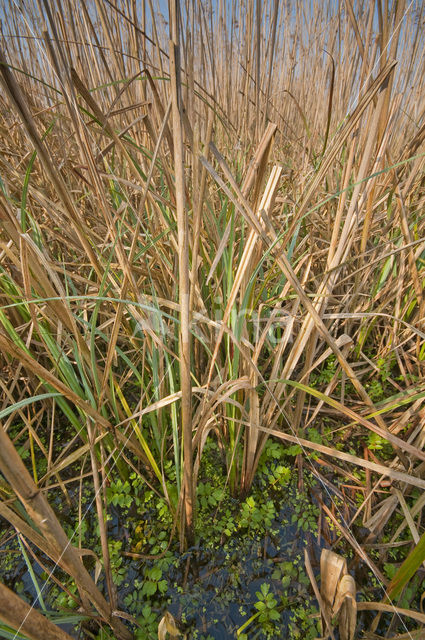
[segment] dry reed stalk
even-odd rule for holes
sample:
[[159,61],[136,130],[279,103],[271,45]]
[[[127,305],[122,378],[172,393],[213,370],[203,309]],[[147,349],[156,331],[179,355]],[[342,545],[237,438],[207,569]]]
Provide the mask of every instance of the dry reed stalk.
[[[258,428],[261,420],[260,407],[260,402],[257,388],[260,381],[257,373],[252,367],[246,366],[247,371],[252,387],[249,393],[249,418],[250,427],[246,434],[244,452],[244,458],[242,472],[242,491],[248,491],[253,481],[256,468],[255,460],[259,457],[264,439],[259,438]],[[240,299],[243,300],[247,283],[247,277],[255,267],[260,257],[259,252],[258,237],[254,230],[251,230],[239,266],[235,279],[234,287],[239,288],[239,268],[242,279],[240,286]],[[260,220],[262,215],[270,216],[273,208],[277,190],[283,168],[275,166],[272,171],[259,206],[257,214]],[[257,358],[253,355],[252,362],[258,367],[258,351]]]
[[26,636],[32,640],[71,640],[71,636],[53,623],[47,618],[41,614],[4,585],[0,581],[0,620],[15,629],[19,628]]
[[[374,137],[369,135],[367,148],[364,153],[351,205],[348,211],[337,249],[329,266],[331,273],[330,277],[326,277],[322,285],[317,292],[317,301],[315,305],[319,316],[323,315],[326,308],[327,299],[332,293],[337,274],[335,270],[343,260],[348,251],[353,238],[352,231],[356,224],[354,219],[357,209],[357,200],[359,196],[361,182],[365,177],[369,168],[374,141]],[[319,329],[313,316],[307,316],[294,348],[283,369],[282,374],[284,378],[290,377],[301,354],[305,352],[306,345],[310,340],[310,345],[307,351],[307,357],[305,366],[306,370],[310,368],[316,347],[317,333]],[[346,372],[351,378],[363,400],[372,408],[373,404],[352,370],[345,361]],[[376,132],[381,113],[378,105],[374,115],[374,126],[372,130]],[[299,401],[297,414],[298,418],[297,427],[301,416],[301,408],[305,401],[301,394]],[[382,85],[375,83],[376,90],[367,92],[369,102]],[[397,450],[401,459],[408,465],[402,450]],[[378,417],[378,424],[385,429],[385,423]],[[301,208],[307,205],[310,196],[307,195]],[[387,75],[380,79],[381,84],[385,82],[389,72],[387,67]],[[381,103],[383,103],[384,93],[381,93]],[[312,330],[315,323],[316,329]],[[311,193],[311,187],[308,193]]]
[[108,604],[85,568],[79,555],[67,537],[56,516],[46,499],[34,482],[9,438],[1,427],[0,432],[0,468],[4,476],[24,506],[28,514],[47,541],[48,547],[45,551],[53,551],[51,558],[55,563],[62,559],[79,588],[83,590],[89,600],[96,608],[105,621],[110,625],[120,639],[129,640],[132,636],[128,629],[116,618],[110,604]]
[[[382,437],[398,435],[390,441],[416,465],[408,475],[388,460],[388,473],[393,481],[421,488],[422,441],[416,422],[423,402],[423,297],[421,287],[423,252],[424,93],[422,7],[415,13],[406,3],[346,3],[346,11],[318,1],[292,7],[274,0],[220,3],[212,13],[210,4],[186,2],[187,36],[182,34],[173,80],[165,73],[168,37],[153,2],[52,2],[41,3],[53,40],[43,36],[45,16],[35,5],[33,17],[9,10],[1,22],[7,55],[20,86],[11,99],[0,97],[1,175],[0,214],[3,227],[0,243],[2,317],[15,333],[0,335],[0,345],[20,363],[1,387],[4,408],[36,392],[40,383],[55,386],[74,409],[89,414],[103,432],[92,437],[98,466],[101,446],[116,431],[108,454],[124,447],[149,469],[146,451],[133,433],[127,443],[127,425],[152,437],[157,486],[167,495],[163,461],[180,458],[181,429],[196,451],[195,482],[204,445],[213,433],[224,444],[230,411],[238,434],[246,433],[245,451],[235,450],[228,458],[244,468],[246,488],[259,460],[263,441],[280,430],[261,431],[261,427],[308,427],[314,417],[318,431],[327,396],[332,402],[340,376],[357,386],[361,407],[341,389],[340,403],[332,406],[331,418],[344,415]],[[175,259],[182,245],[178,233],[183,229],[192,250],[189,309],[196,332],[192,340],[193,419],[177,421],[176,403],[182,399],[175,343],[175,324],[184,307],[176,302]],[[247,166],[252,149],[270,119],[277,125],[272,160],[283,165],[275,206],[258,218],[258,205],[270,167],[265,153],[262,164]],[[364,512],[372,508],[370,524],[377,536],[400,502],[384,502],[373,507],[374,474],[384,474],[386,466],[368,454],[366,461],[329,448],[320,453],[342,462],[331,469],[344,474],[343,463],[359,465],[370,473],[370,491],[365,492]],[[31,452],[38,447],[49,459],[48,473],[39,486],[89,453],[88,444],[79,442],[75,452],[54,458],[52,445],[48,455],[40,434],[51,407],[47,403],[23,424]],[[234,311],[257,272],[250,299],[257,303],[252,313],[268,312],[265,330],[254,332],[247,321],[237,336],[222,319],[235,290]],[[376,426],[365,391],[380,375],[377,357],[392,365],[391,375],[385,380],[385,393],[405,392],[407,406],[385,403],[385,424]],[[82,362],[94,404],[63,382],[60,367],[66,356],[74,373]],[[180,150],[176,150],[167,120],[171,81],[173,96],[184,91],[188,116],[178,112]],[[339,362],[322,395],[305,402],[309,377],[319,375],[333,351]],[[271,348],[267,333],[284,313],[287,323],[281,342]],[[140,385],[139,400],[112,408],[117,387],[132,398],[134,379]],[[46,358],[48,339],[55,335],[59,356]],[[185,161],[192,178],[175,189]],[[176,203],[179,218],[194,215],[188,229],[175,222]],[[225,300],[218,322],[213,299]],[[190,396],[190,364],[182,360]],[[202,141],[211,163],[199,162]],[[336,73],[330,74],[325,51],[333,58]],[[68,299],[69,286],[86,301]],[[182,146],[183,130],[189,145],[185,156]],[[12,428],[19,412],[10,416],[6,426]],[[37,153],[26,175],[34,144]],[[423,505],[419,500],[411,512],[418,514]],[[128,359],[125,365],[117,356],[120,350]],[[407,438],[403,428],[414,422]]]
[[117,593],[113,581],[110,556],[108,544],[107,525],[107,512],[103,504],[101,491],[103,486],[100,481],[97,454],[95,448],[95,438],[96,430],[87,420],[87,431],[89,440],[91,469],[92,469],[93,486],[95,493],[95,501],[99,527],[99,531],[107,590],[108,595],[111,608],[115,610],[117,606]]
[[190,308],[190,282],[189,259],[189,234],[187,214],[185,208],[185,189],[182,106],[182,98],[180,74],[180,47],[179,4],[178,0],[173,0],[170,5],[171,12],[170,19],[170,72],[172,95],[173,135],[176,194],[176,205],[178,240],[179,280],[180,329],[179,334],[180,381],[182,394],[181,407],[181,428],[183,440],[183,508],[185,535],[182,540],[186,539],[190,547],[194,539],[193,520],[193,467],[192,444],[191,357]]
[[24,520],[2,502],[0,502],[0,515],[8,522],[28,540],[49,557],[58,559],[55,560],[58,564],[65,572],[70,573],[70,569],[65,562],[63,558],[57,558],[56,549],[51,546],[44,536],[39,533],[34,529]]
[[[350,379],[361,397],[372,410],[373,404],[360,381],[347,361],[344,355],[331,335],[318,312],[301,286],[285,254],[276,250],[277,237],[271,226],[267,227],[268,236],[260,227],[253,213],[240,192],[238,194],[239,200],[234,197],[217,174],[204,158],[203,162],[215,179],[228,194],[237,208],[247,221],[258,232],[266,247],[271,247],[277,263],[298,295],[309,314],[306,318],[305,324],[308,329],[304,328],[291,351],[291,357],[287,359],[283,371],[282,377],[286,379],[291,375],[299,358],[303,352],[303,348],[311,330],[314,326],[330,347],[337,358],[343,370]],[[382,427],[375,427],[369,422],[369,428],[382,435],[386,439],[391,440],[385,425],[380,415],[377,415],[377,421]],[[278,396],[274,396],[271,408],[271,412],[266,419],[269,424],[274,413],[275,419],[280,418],[280,413],[275,410],[279,408]],[[405,456],[398,443],[397,453],[404,460]],[[286,383],[282,383],[280,387],[284,387]],[[210,368],[209,378],[213,369]],[[234,183],[233,188],[238,191]]]
[[97,259],[88,239],[90,235],[89,230],[81,224],[81,220],[70,197],[66,187],[59,173],[55,170],[54,165],[39,136],[35,122],[29,110],[24,96],[11,71],[2,51],[0,49],[0,68],[2,84],[10,100],[15,106],[16,110],[19,114],[37,153],[42,162],[51,182],[55,187],[56,191],[61,199],[65,210],[69,216],[81,243],[90,259],[93,266],[100,276],[101,272]]

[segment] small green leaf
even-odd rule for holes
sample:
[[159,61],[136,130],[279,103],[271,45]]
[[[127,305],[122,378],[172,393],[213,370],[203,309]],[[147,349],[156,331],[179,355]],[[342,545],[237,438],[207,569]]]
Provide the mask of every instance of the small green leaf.
[[154,594],[157,590],[157,583],[155,582],[150,581],[146,581],[143,586],[142,593],[145,595],[149,596]]

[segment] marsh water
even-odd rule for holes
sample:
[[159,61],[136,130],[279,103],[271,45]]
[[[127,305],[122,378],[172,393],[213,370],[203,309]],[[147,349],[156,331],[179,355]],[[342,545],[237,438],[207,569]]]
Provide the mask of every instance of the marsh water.
[[[304,548],[307,547],[313,563],[317,566],[320,550],[316,534],[303,530],[293,521],[294,509],[283,501],[267,532],[260,526],[257,535],[253,532],[234,535],[219,544],[212,545],[203,540],[183,554],[179,553],[177,544],[171,547],[166,562],[161,561],[159,578],[167,581],[167,588],[161,593],[157,587],[155,594],[143,594],[143,586],[152,575],[146,572],[158,565],[156,561],[126,556],[133,549],[129,534],[128,514],[124,520],[120,509],[111,507],[112,515],[108,532],[112,539],[122,541],[119,585],[117,590],[119,610],[128,611],[141,623],[139,638],[145,622],[145,638],[155,637],[154,629],[164,611],[170,611],[188,638],[235,639],[237,630],[257,611],[255,607],[262,585],[267,583],[278,604],[280,636],[274,634],[270,637],[289,637],[288,626],[296,630],[301,623],[293,613],[301,607],[307,607],[310,600],[310,588],[303,569]],[[45,568],[52,565],[47,559],[44,567],[29,556],[34,576],[30,574],[27,563],[17,545],[16,539],[4,539],[1,551],[2,574],[3,580],[29,602],[34,602],[37,592],[34,581],[42,588],[43,599],[48,609],[53,609],[52,600],[57,592],[53,580],[45,581]],[[264,626],[255,619],[245,631],[251,637],[264,637]],[[80,638],[92,636],[74,630],[74,624],[61,625],[70,635]],[[86,526],[96,528],[95,513],[87,513]],[[61,520],[66,522],[68,517],[64,509]],[[54,574],[61,580],[61,572],[57,569]],[[150,609],[150,617],[147,613],[146,604]],[[96,628],[89,624],[90,631]],[[35,606],[40,609],[39,600]]]
[[[129,509],[110,504],[108,531],[111,543],[111,562],[117,587],[118,609],[131,615],[138,623],[132,627],[137,640],[156,638],[159,620],[166,611],[172,614],[182,632],[188,639],[219,640],[235,639],[239,631],[241,638],[283,638],[308,640],[319,636],[319,612],[304,566],[304,550],[308,552],[316,577],[319,571],[321,549],[332,545],[336,538],[326,539],[317,527],[319,510],[315,500],[314,486],[300,493],[295,479],[270,493],[261,489],[261,473],[252,495],[245,500],[227,499],[227,509],[219,507],[211,510],[211,518],[205,515],[201,535],[197,535],[197,544],[181,554],[177,540],[168,547],[168,535],[157,520],[158,512],[154,510],[143,512],[134,503]],[[40,587],[47,610],[62,610],[59,617],[69,621],[61,625],[72,637],[113,639],[106,631],[100,637],[98,624],[87,620],[76,630],[75,619],[66,617],[66,610],[71,616],[76,614],[71,598],[58,600],[59,591],[53,580],[46,581],[46,571],[53,565],[39,556],[44,568],[30,554],[26,561],[14,535],[2,538],[0,561],[3,580],[29,602],[33,603]],[[93,542],[97,529],[96,511],[87,493],[82,547],[94,548]],[[61,520],[70,536],[75,522],[75,509],[65,506],[59,492],[55,498],[54,508],[61,511]],[[276,619],[260,619],[259,602],[266,602],[266,607],[278,611]],[[234,531],[225,530],[225,519],[230,512]],[[84,561],[95,575],[96,565],[88,555]],[[142,529],[144,544],[151,543],[150,549],[136,543]],[[161,547],[152,547],[152,540],[158,535],[162,540]],[[67,577],[56,568],[55,576],[66,584]],[[154,560],[143,556],[153,551],[160,557]],[[98,583],[106,591],[102,571]],[[251,514],[253,520],[247,523],[246,513]],[[72,542],[78,544],[78,534]],[[27,568],[30,562],[33,576]],[[40,600],[34,605],[40,609]]]

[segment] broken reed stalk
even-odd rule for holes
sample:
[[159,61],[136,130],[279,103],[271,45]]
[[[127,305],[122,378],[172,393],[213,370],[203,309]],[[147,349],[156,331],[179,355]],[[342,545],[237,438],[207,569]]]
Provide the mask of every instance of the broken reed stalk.
[[15,593],[0,582],[0,619],[13,629],[17,629],[17,624],[20,620],[20,630],[31,640],[72,640],[71,636],[56,625],[15,594]]
[[185,539],[189,545],[193,543],[193,472],[192,439],[191,376],[190,372],[191,352],[190,317],[190,286],[189,263],[189,236],[188,221],[185,209],[185,189],[182,99],[180,68],[179,22],[179,5],[178,0],[173,0],[170,4],[170,41],[169,46],[172,101],[173,133],[175,172],[175,191],[178,235],[179,293],[180,320],[179,343],[180,371],[180,378],[182,395],[181,406],[181,427],[183,438],[183,515],[185,531],[185,535],[181,537],[181,544]]
[[48,543],[48,550],[54,552],[49,554],[54,563],[63,562],[79,588],[83,591],[102,617],[111,627],[119,640],[131,640],[132,635],[119,619],[114,617],[111,605],[107,602],[84,566],[80,556],[72,545],[50,505],[31,477],[9,437],[0,424],[0,470],[22,503],[26,511]]

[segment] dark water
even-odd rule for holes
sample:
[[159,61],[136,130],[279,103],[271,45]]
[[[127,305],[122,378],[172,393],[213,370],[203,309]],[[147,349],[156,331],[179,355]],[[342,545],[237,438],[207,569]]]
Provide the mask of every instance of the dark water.
[[[150,605],[153,613],[157,615],[156,626],[165,609],[172,614],[190,638],[208,638],[216,640],[235,638],[237,629],[257,610],[254,606],[262,584],[267,583],[270,591],[276,598],[280,611],[279,627],[284,639],[291,616],[291,607],[300,606],[308,595],[308,586],[299,582],[299,575],[302,571],[304,549],[307,545],[313,563],[317,565],[320,549],[313,534],[304,532],[291,522],[293,511],[286,504],[277,512],[269,533],[258,535],[251,531],[236,534],[212,547],[203,540],[180,556],[177,547],[169,552],[167,562],[162,562],[162,578],[168,582],[166,593],[143,596],[141,592],[146,578],[146,568],[155,566],[155,562],[135,559],[123,556],[124,579],[118,589],[118,609],[127,611],[137,618],[146,602]],[[2,579],[29,602],[35,603],[36,591],[25,561],[17,546],[16,539],[3,545],[2,551],[18,551],[5,563],[5,554],[0,555]],[[132,550],[127,531],[128,520],[123,522],[120,510],[112,507],[113,518],[109,525],[110,536],[123,539],[122,551]],[[55,587],[51,580],[45,585],[42,567],[30,556],[32,568],[39,585],[43,587],[43,597],[48,609],[52,609],[51,596]],[[281,586],[285,571],[279,573],[281,563],[295,563],[289,585]],[[259,625],[254,622],[246,631],[250,637],[265,637]],[[89,637],[75,631],[72,623],[60,626],[73,636],[81,638]],[[93,508],[86,518],[89,528],[95,526],[96,517]],[[138,591],[140,595],[136,605],[128,606],[128,596]],[[282,612],[281,598],[283,594],[292,605]],[[73,522],[72,516],[62,513],[61,522]],[[46,568],[51,568],[51,561],[39,556]],[[146,638],[152,637],[154,625],[146,629]],[[54,573],[60,579],[64,578],[59,568]],[[4,532],[6,523],[1,522],[0,532]],[[41,609],[38,601],[34,607]],[[104,587],[101,578],[98,585]]]
[[[141,626],[136,639],[156,639],[159,620],[165,611],[170,612],[190,640],[234,640],[237,631],[257,610],[258,594],[265,583],[275,600],[280,618],[267,629],[255,619],[245,630],[249,639],[279,638],[303,640],[319,636],[318,632],[314,633],[318,610],[304,567],[304,550],[307,549],[316,577],[319,572],[320,551],[324,547],[329,547],[332,541],[319,537],[315,525],[300,528],[300,496],[297,492],[295,482],[291,482],[287,487],[281,487],[273,496],[275,507],[274,517],[266,527],[260,524],[257,531],[248,528],[213,540],[199,539],[196,545],[183,554],[179,553],[177,542],[173,543],[164,559],[157,561],[132,558],[124,554],[134,551],[135,525],[143,519],[155,529],[155,513],[139,515],[137,509],[124,510],[111,505],[110,512],[112,519],[108,524],[108,533],[112,540],[120,540],[122,545],[119,552],[121,579],[117,581],[118,609],[129,613],[139,620]],[[35,599],[36,591],[25,561],[14,537],[6,541],[0,549],[0,568],[2,580],[32,604]],[[55,585],[51,580],[45,585],[42,567],[30,556],[32,568],[40,586],[48,609],[54,609]],[[64,506],[58,493],[52,501],[64,526],[72,527],[75,522],[75,511]],[[143,592],[150,571],[156,567],[160,569],[160,575],[155,578],[166,587],[150,595]],[[95,509],[89,498],[85,526],[88,532],[95,531],[97,519]],[[60,625],[72,636],[81,640],[96,637],[70,624]],[[302,496],[302,504],[315,504],[315,493],[307,489]],[[93,548],[93,535],[88,533],[89,539],[83,540],[82,546]],[[234,518],[237,523],[240,504],[233,500]],[[41,562],[50,570],[52,563],[37,552]],[[10,530],[0,518],[0,534]],[[66,577],[56,568],[55,575],[66,584]],[[106,590],[101,573],[98,585],[105,594]],[[258,485],[254,490],[257,502],[262,494]],[[142,615],[147,604],[150,608],[150,618]],[[91,621],[91,633],[98,633],[98,626]],[[360,620],[359,628],[364,626],[365,615]],[[87,557],[85,564],[89,569],[91,560]],[[18,551],[10,556],[5,551]],[[94,562],[90,570],[94,575]]]

